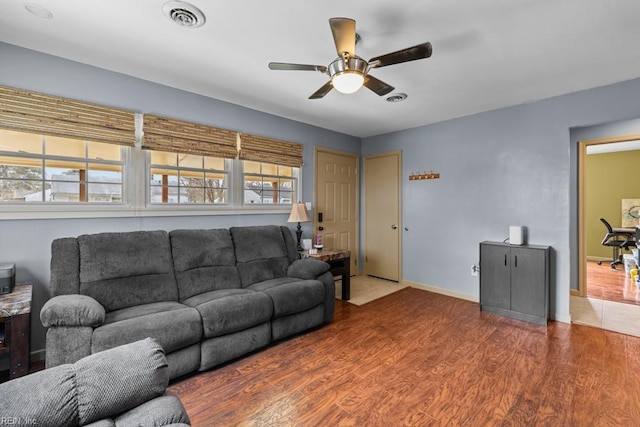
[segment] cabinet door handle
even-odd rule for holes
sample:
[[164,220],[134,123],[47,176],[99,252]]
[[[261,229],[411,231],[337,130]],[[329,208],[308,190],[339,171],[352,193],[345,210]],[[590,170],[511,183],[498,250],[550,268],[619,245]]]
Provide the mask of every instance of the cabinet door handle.
[[515,257],[515,265],[513,266],[517,267],[518,261],[517,255],[513,256]]
[[507,266],[507,254],[505,254],[504,257],[504,265]]

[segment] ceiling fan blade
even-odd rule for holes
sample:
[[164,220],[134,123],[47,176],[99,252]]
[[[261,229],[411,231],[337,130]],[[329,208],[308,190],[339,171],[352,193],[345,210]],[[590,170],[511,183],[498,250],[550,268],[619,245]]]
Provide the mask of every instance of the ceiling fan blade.
[[333,88],[332,82],[330,80],[326,83],[319,89],[313,94],[308,98],[310,99],[320,99],[330,92]]
[[318,71],[325,74],[327,70],[326,66],[317,65],[297,64],[289,63],[269,62],[269,69],[274,70],[284,70],[307,71]]
[[393,91],[395,88],[380,80],[368,74],[365,78],[363,85],[374,92],[378,95],[383,96]]
[[329,22],[333,36],[338,56],[342,57],[344,52],[347,52],[350,58],[355,57],[356,31],[356,24],[355,20],[348,18],[330,18]]
[[369,62],[370,68],[378,68],[390,65],[407,62],[420,59],[429,58],[432,54],[432,47],[431,43],[427,42],[415,46],[373,58]]

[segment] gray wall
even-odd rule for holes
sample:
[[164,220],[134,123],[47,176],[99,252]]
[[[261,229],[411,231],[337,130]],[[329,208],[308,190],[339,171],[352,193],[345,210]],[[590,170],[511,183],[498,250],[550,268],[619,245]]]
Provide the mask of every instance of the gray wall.
[[[403,236],[403,279],[437,287],[477,299],[479,292],[479,280],[470,274],[470,266],[478,262],[480,242],[486,240],[502,241],[507,238],[509,225],[522,225],[528,228],[528,243],[553,246],[550,316],[563,321],[569,321],[570,287],[577,287],[577,241],[575,234],[577,220],[576,139],[571,137],[571,129],[640,117],[640,79],[452,120],[431,125],[368,138],[362,142],[362,157],[393,150],[403,150],[403,203],[404,225],[410,229]],[[440,180],[408,181],[409,173],[424,171],[440,172]]]
[[[403,235],[403,279],[434,286],[474,298],[478,298],[478,278],[470,276],[470,266],[478,262],[478,243],[484,240],[503,240],[508,237],[508,225],[527,226],[529,243],[550,245],[554,247],[551,299],[551,314],[558,320],[569,321],[569,288],[577,285],[576,192],[576,140],[587,129],[594,130],[596,125],[640,117],[640,80],[631,81],[390,134],[368,138],[361,143],[359,139],[115,73],[0,43],[0,84],[28,89],[228,128],[303,143],[306,164],[303,168],[303,200],[313,200],[313,147],[317,145],[367,155],[396,150],[403,151],[403,204],[404,224],[410,230]],[[16,220],[0,222],[0,230],[4,240],[0,247],[0,260],[17,262],[17,279],[36,284],[32,341],[34,351],[44,347],[44,330],[39,326],[38,313],[46,298],[49,273],[49,246],[53,238],[103,231],[123,230],[225,227],[232,225],[285,223],[287,215],[243,215],[235,216],[115,218],[72,220]],[[440,172],[440,180],[408,181],[409,173],[424,171]],[[305,223],[305,233],[311,233],[310,225]]]
[[[314,146],[321,146],[359,154],[361,139],[231,104],[90,66],[6,44],[0,42],[0,85],[15,87],[132,110],[192,121],[238,131],[287,140],[304,144],[304,165],[302,169],[302,200],[313,201],[313,166]],[[0,221],[0,262],[16,262],[16,279],[21,282],[28,281],[34,283],[34,300],[32,310],[32,352],[45,348],[45,331],[39,320],[40,309],[48,297],[50,246],[53,238],[107,231],[115,231],[190,228],[215,228],[239,225],[286,224],[287,214],[267,215],[234,215],[84,219],[12,220]],[[302,228],[307,236],[311,234],[311,224],[307,222]]]

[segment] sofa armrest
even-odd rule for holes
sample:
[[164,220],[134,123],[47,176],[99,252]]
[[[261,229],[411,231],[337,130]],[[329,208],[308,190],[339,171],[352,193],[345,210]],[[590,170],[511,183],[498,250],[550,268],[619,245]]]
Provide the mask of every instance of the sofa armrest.
[[[43,370],[0,384],[1,407],[0,412],[0,426],[4,417],[9,420],[31,420],[33,425],[59,427],[85,425],[106,418],[113,418],[163,394],[169,381],[169,375],[165,356],[162,347],[152,339],[148,338],[144,340],[116,347],[84,358],[73,364],[66,364]],[[180,402],[175,402],[176,398],[162,399],[158,403],[166,402],[162,411],[156,408],[156,414],[150,414],[145,423],[140,422],[134,425],[163,425],[172,422],[188,423],[188,418]],[[155,419],[167,421],[154,424]]]
[[289,267],[287,273],[288,277],[293,277],[306,280],[316,279],[320,276],[328,271],[330,267],[328,263],[315,259],[309,258],[305,258],[294,261]]
[[148,401],[126,412],[118,417],[114,420],[116,426],[141,426],[149,424],[152,420],[154,426],[189,426],[190,420],[182,403],[177,396],[165,393],[164,395]]
[[103,324],[106,313],[104,307],[94,299],[84,295],[75,294],[71,295],[62,295],[54,297],[45,303],[40,313],[40,319],[44,327],[65,326],[80,326],[97,327]]

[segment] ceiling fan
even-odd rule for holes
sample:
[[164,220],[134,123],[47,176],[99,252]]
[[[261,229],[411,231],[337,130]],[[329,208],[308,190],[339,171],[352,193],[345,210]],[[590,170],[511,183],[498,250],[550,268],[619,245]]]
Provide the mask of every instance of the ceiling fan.
[[273,62],[269,63],[269,69],[274,70],[287,70],[316,71],[329,75],[330,80],[308,98],[311,99],[321,99],[334,88],[343,93],[354,93],[363,85],[380,96],[384,96],[394,90],[394,87],[370,75],[369,71],[373,69],[430,57],[432,53],[432,44],[428,42],[373,58],[366,62],[355,54],[356,36],[356,23],[354,19],[337,17],[329,19],[331,29],[338,56],[335,60],[327,66]]

